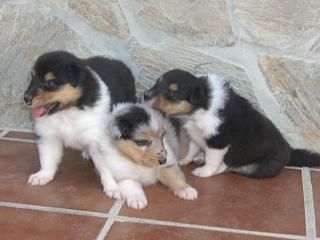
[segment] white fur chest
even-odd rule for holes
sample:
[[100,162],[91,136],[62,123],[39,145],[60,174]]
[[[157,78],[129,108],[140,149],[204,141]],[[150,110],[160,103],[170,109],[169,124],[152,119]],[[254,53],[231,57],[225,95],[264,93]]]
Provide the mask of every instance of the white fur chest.
[[184,127],[186,130],[191,139],[199,146],[204,149],[206,145],[205,141],[204,140],[204,135],[202,130],[197,126],[193,120],[189,120],[185,123]]
[[[94,141],[99,141],[100,135],[104,125],[105,119],[104,115],[108,115],[106,114],[107,109],[103,109],[91,108],[81,110],[74,107],[57,113],[51,116],[46,116],[36,121],[35,128],[36,132],[42,137],[46,138],[46,137],[50,138],[51,137],[60,139],[66,147],[69,147],[81,150],[87,146]],[[104,114],[99,112],[102,110]]]
[[202,147],[205,146],[204,139],[219,134],[218,130],[220,126],[223,122],[223,119],[219,115],[219,111],[224,108],[225,104],[229,97],[228,88],[225,88],[225,81],[223,77],[213,74],[208,74],[207,76],[211,98],[208,110],[200,109],[196,111],[190,116],[187,119],[185,126],[184,126],[190,136],[196,143]]
[[184,126],[184,127],[187,131],[191,139],[196,143],[202,148],[206,148],[205,138],[207,138],[211,136],[214,136],[218,134],[218,129],[222,122],[222,120],[216,116],[212,113],[212,112],[201,109],[193,113],[193,114],[186,122]]

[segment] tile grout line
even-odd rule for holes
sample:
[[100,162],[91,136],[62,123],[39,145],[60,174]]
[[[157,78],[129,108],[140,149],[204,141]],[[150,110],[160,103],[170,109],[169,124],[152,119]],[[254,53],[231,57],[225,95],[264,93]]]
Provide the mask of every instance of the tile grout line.
[[[36,205],[19,203],[7,202],[0,202],[0,207],[5,207],[21,209],[33,210],[47,212],[63,214],[78,215],[83,216],[104,218],[109,217],[104,226],[101,230],[99,236],[101,235],[102,239],[106,236],[111,226],[115,221],[122,222],[128,222],[166,226],[180,227],[194,229],[213,231],[229,233],[234,233],[252,235],[258,236],[279,237],[290,239],[309,239],[303,236],[273,233],[254,231],[220,227],[193,224],[174,222],[159,220],[140,218],[121,216],[118,215],[124,202],[118,199],[110,210],[108,214],[106,213],[90,211],[69,209],[65,208],[51,207]],[[113,221],[108,222],[109,219],[113,219]],[[113,217],[110,216],[113,214]],[[101,231],[104,229],[104,232]]]
[[51,207],[36,205],[26,204],[20,203],[4,202],[0,202],[0,207],[5,207],[23,209],[40,211],[47,212],[64,214],[77,215],[93,217],[106,218],[108,217],[108,214],[99,212],[80,210],[69,209],[65,208]]
[[[285,169],[292,170],[296,170],[300,171],[304,168],[302,167],[298,167],[286,166]],[[309,170],[312,171],[316,172],[320,172],[320,168],[310,168],[309,166]]]
[[111,227],[115,221],[118,216],[119,213],[124,203],[124,200],[117,200],[114,204],[110,210],[108,214],[108,218],[104,225],[100,231],[97,237],[96,236],[96,240],[103,240],[107,235]]
[[0,138],[2,138],[10,132],[11,131],[6,130],[2,130],[2,132],[0,132]]
[[301,172],[302,176],[303,191],[304,199],[305,220],[306,230],[306,236],[309,237],[316,238],[316,231],[315,212],[314,207],[313,192],[311,178],[310,169],[308,168],[302,168]]
[[285,169],[292,170],[297,170],[301,171],[302,168],[300,167],[286,166],[285,165]]
[[139,218],[123,216],[118,216],[115,221],[122,222],[128,222],[135,223],[156,225],[176,227],[187,228],[201,230],[213,231],[226,233],[243,234],[247,235],[258,236],[278,238],[288,239],[295,240],[308,240],[309,238],[305,236],[286,234],[277,233],[265,232],[250,230],[246,230],[230,228],[222,227],[218,227],[203,225],[192,224],[175,222],[159,220]]
[[36,143],[36,141],[34,140],[18,138],[17,138],[1,137],[1,134],[0,136],[0,140],[12,141],[15,142],[30,143]]
[[29,133],[34,133],[34,131],[29,129],[17,128],[12,128],[2,127],[4,128],[0,128],[0,129],[10,131],[20,132]]

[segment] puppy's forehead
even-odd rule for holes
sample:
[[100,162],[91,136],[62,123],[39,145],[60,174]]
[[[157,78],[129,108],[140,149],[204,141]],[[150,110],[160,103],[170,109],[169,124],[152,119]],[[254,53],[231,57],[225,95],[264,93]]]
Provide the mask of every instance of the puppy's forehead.
[[181,70],[173,70],[168,72],[163,75],[165,81],[170,84],[171,83],[179,83],[177,84],[187,81],[191,81],[195,78],[191,73]]
[[149,116],[149,121],[146,123],[142,125],[141,125],[137,128],[135,133],[141,136],[145,136],[149,138],[151,137],[154,138],[159,138],[165,131],[164,124],[164,120],[160,113],[152,109],[149,109],[149,111],[147,111]]
[[141,128],[136,129],[134,136],[134,138],[139,139],[144,139],[149,140],[158,139],[165,133],[165,129],[162,127],[156,129],[152,129],[150,125],[147,125],[143,126],[139,127]]
[[63,71],[67,65],[72,63],[75,59],[75,57],[70,54],[62,52],[54,52],[50,53],[47,53],[40,56],[36,61],[34,65],[34,68],[36,72],[36,74],[44,76],[49,72],[52,72],[56,74],[60,71]]

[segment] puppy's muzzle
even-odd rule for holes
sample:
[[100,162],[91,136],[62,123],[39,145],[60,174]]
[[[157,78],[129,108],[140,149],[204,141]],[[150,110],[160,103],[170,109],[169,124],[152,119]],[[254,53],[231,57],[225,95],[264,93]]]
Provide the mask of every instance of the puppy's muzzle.
[[157,156],[159,164],[162,165],[166,163],[167,162],[166,151],[162,151],[158,153],[157,152]]

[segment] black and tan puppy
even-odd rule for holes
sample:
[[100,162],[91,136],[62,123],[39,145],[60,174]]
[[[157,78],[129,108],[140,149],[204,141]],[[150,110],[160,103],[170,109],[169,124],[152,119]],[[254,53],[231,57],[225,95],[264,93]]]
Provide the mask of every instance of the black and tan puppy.
[[276,127],[269,119],[254,109],[248,101],[233,91],[223,77],[212,74],[205,76],[197,77],[185,71],[179,70],[172,70],[160,77],[152,88],[144,93],[144,99],[154,107],[160,110],[168,117],[183,117],[186,122],[184,127],[188,132],[192,140],[186,157],[180,160],[180,164],[188,164],[202,149],[205,153],[205,162],[204,166],[194,169],[193,174],[200,177],[207,177],[218,174],[228,169],[246,176],[256,178],[265,178],[277,175],[286,165],[299,166],[320,166],[320,155],[304,150],[292,149]]
[[107,117],[111,110],[111,106],[116,103],[125,102],[135,102],[135,82],[132,74],[129,68],[122,62],[101,57],[94,57],[87,59],[81,59],[67,52],[61,51],[45,53],[37,59],[31,73],[31,82],[24,96],[25,103],[32,108],[32,112],[35,122],[35,132],[39,136],[38,147],[41,168],[37,173],[33,174],[28,178],[31,185],[42,185],[46,184],[54,178],[58,165],[62,158],[64,146],[84,151],[90,154],[96,167],[99,171],[104,189],[108,196],[115,197],[120,196],[117,185],[106,167],[102,163],[104,159],[99,150],[100,148],[99,144],[106,122]]

